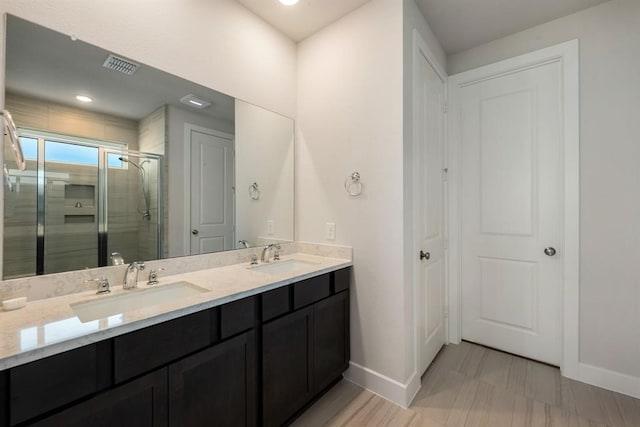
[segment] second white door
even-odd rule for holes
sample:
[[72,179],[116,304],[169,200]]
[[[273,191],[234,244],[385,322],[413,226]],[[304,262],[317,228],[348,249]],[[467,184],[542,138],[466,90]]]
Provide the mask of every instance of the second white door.
[[214,131],[203,128],[193,126],[189,129],[191,180],[190,190],[191,206],[190,213],[191,255],[221,251],[234,248],[234,161],[233,140]]
[[461,267],[460,271],[462,324],[461,338],[560,366],[562,355],[562,273],[561,269],[562,203],[562,64],[557,60],[514,70],[505,70],[460,87],[458,94],[460,155]]
[[[446,266],[445,239],[445,187],[446,183],[444,131],[445,127],[445,82],[426,58],[424,50],[417,45],[415,73],[414,104],[415,113],[415,137],[416,203],[415,231],[418,236],[419,249],[415,255],[419,261],[416,311],[418,322],[417,326],[419,365],[421,375],[427,369],[446,340],[445,293]],[[417,37],[415,43],[425,45]]]

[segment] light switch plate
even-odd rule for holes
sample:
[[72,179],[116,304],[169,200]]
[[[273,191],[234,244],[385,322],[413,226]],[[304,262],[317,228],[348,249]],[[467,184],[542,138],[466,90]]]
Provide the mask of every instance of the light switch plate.
[[269,235],[273,235],[274,233],[274,221],[272,220],[267,220],[267,234]]
[[336,238],[336,224],[331,222],[327,222],[329,223],[326,223],[326,239],[331,240],[335,240]]

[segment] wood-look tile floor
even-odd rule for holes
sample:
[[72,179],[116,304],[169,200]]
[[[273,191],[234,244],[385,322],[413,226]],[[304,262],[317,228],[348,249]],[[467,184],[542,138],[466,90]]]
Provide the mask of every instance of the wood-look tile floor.
[[527,427],[640,427],[640,400],[562,377],[556,368],[466,342],[445,346],[422,378],[422,387],[409,409],[404,409],[345,380],[341,381],[298,419],[293,426],[407,426],[442,427],[446,426]]

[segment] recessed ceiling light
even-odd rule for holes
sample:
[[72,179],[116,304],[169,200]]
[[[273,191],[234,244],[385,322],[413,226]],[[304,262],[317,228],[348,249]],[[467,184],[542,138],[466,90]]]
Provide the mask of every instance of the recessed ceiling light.
[[90,97],[83,95],[76,95],[76,99],[81,102],[86,103],[94,102],[92,101],[94,100]]
[[299,2],[298,1],[298,0],[279,0],[281,4],[288,6],[294,5]]

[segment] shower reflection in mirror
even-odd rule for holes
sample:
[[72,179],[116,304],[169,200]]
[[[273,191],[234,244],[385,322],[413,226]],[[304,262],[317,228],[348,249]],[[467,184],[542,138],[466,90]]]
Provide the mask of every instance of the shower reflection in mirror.
[[22,172],[11,158],[6,158],[14,191],[5,193],[5,253],[4,274],[5,278],[43,274],[109,265],[112,252],[119,252],[125,260],[160,258],[162,221],[161,196],[161,155],[128,150],[126,144],[73,137],[24,129],[18,129],[27,168]]

